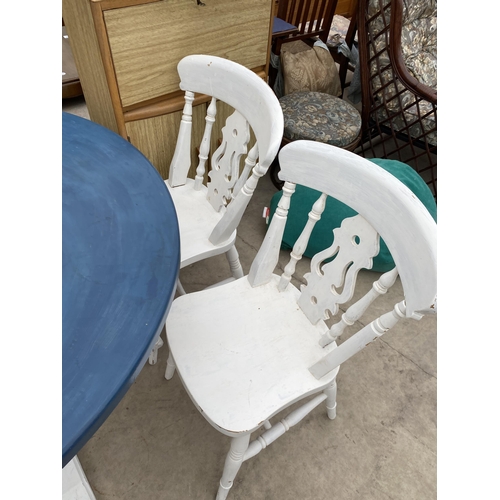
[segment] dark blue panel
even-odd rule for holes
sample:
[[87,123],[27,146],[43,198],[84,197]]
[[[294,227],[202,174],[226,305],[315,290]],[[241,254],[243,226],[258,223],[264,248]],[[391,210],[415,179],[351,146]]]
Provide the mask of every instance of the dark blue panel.
[[277,17],[273,17],[273,23],[272,34],[275,35],[282,32],[286,32],[294,30],[297,30],[297,27]]
[[180,260],[179,232],[174,206],[162,178],[141,152],[115,133],[95,123],[63,112],[62,127],[62,173],[63,299],[62,310],[63,341],[62,346],[63,466],[77,453],[115,407],[134,381],[145,362],[162,328],[174,294]]

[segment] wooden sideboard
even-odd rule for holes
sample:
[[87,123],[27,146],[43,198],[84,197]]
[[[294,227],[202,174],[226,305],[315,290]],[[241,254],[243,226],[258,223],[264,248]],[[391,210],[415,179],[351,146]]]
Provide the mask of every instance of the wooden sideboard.
[[[137,147],[156,167],[164,179],[168,177],[168,170],[173,154],[184,103],[183,92],[179,90],[179,80],[176,69],[179,60],[188,54],[203,53],[228,58],[249,68],[267,79],[273,14],[276,0],[235,1],[231,0],[129,0],[62,0],[63,16],[90,117],[94,121],[118,133]],[[197,95],[194,102],[193,115],[193,144],[200,144],[205,124],[206,96]],[[217,120],[223,120],[232,111],[224,105],[218,109]],[[197,150],[193,147],[193,175],[197,162]],[[213,137],[214,150],[218,138]]]

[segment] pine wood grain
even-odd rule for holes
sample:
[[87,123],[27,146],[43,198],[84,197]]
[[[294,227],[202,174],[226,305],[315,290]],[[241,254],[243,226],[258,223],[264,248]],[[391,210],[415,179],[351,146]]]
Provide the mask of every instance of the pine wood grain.
[[[167,179],[171,160],[172,160],[182,115],[182,110],[173,113],[146,119],[129,122],[126,124],[127,132],[130,138],[131,143],[135,145],[151,162],[159,172],[163,179]],[[193,107],[193,144],[200,144],[205,124],[206,103]],[[189,177],[194,178],[198,161],[198,150],[194,145],[191,154],[191,168],[189,172]]]
[[253,0],[249,2],[240,2],[236,9],[234,0],[217,0],[202,6],[183,0],[172,0],[168,2],[157,2],[104,11],[104,17],[121,99],[124,107],[178,90],[179,80],[176,69],[178,61],[187,55],[201,52],[226,58],[237,62],[249,68],[266,67],[271,7],[269,0]]

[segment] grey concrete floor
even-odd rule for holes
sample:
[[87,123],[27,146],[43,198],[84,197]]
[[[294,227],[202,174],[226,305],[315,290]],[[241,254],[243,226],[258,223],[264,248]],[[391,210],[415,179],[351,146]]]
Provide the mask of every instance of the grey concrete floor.
[[[437,373],[436,359],[437,317],[424,317],[421,321],[406,320],[342,365],[338,376],[337,419],[330,421],[322,404],[268,448],[242,465],[229,496],[233,500],[286,500],[290,499],[339,500],[367,499],[374,500],[431,500],[437,497],[436,391]],[[214,499],[230,440],[212,427],[196,409],[183,388],[178,376],[167,382],[164,377],[168,349],[166,345],[159,350],[158,363],[153,366],[146,364],[131,389],[106,421],[84,447],[78,455],[97,500]],[[244,271],[248,270],[267,229],[261,212],[276,191],[267,176],[260,182],[238,230],[237,246]],[[198,263],[181,270],[181,279],[187,292],[198,290],[230,276],[225,256],[212,258],[209,265]],[[360,322],[364,325],[381,312],[390,310],[401,297],[400,280],[388,293],[377,300],[374,311]],[[63,103],[63,110],[89,118],[82,98]],[[359,276],[362,284],[368,286],[379,277],[379,273],[365,271]],[[286,264],[286,253],[282,252],[279,267]],[[299,271],[309,264],[309,259],[302,259]],[[288,411],[272,419],[271,424],[286,415]]]

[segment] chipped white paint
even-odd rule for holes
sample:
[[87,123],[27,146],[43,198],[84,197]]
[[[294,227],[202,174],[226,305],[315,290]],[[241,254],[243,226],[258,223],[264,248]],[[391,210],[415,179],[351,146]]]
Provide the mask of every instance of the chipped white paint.
[[96,500],[95,496],[88,481],[77,456],[75,456],[62,470],[62,500]]
[[[419,319],[423,313],[435,312],[436,280],[436,224],[418,199],[397,179],[373,163],[344,150],[317,142],[295,141],[284,147],[280,154],[281,177],[285,182],[282,196],[268,231],[246,278],[177,298],[173,303],[165,325],[170,349],[166,378],[172,378],[175,368],[194,404],[215,429],[232,438],[231,448],[227,456],[217,496],[218,500],[225,499],[243,462],[259,453],[301,420],[320,403],[325,402],[328,419],[336,418],[336,378],[340,365],[403,319]],[[347,220],[335,231],[333,244],[311,260],[311,271],[305,275],[306,284],[299,291],[292,280],[314,225],[321,216],[326,196],[335,196],[360,214]],[[313,206],[305,226],[281,277],[274,274],[295,182],[323,192]],[[384,238],[398,268],[375,279],[371,290],[351,305],[330,330],[324,321],[325,316],[333,315],[345,301],[351,300],[359,268],[369,266],[379,247],[379,237]],[[363,315],[376,298],[387,291],[397,278],[399,271],[404,293],[394,308],[365,326],[361,323]],[[360,329],[338,347],[335,340],[347,326],[359,324]],[[302,399],[302,405],[273,424],[274,417]],[[238,201],[252,183],[251,175],[234,201]],[[266,429],[251,442],[251,433],[261,428]],[[325,263],[334,254],[334,260]]]
[[[227,252],[234,247],[237,226],[254,191],[258,178],[265,174],[270,164],[274,159],[280,146],[283,132],[283,117],[280,105],[275,95],[266,83],[252,71],[230,60],[208,55],[192,55],[184,58],[178,63],[178,72],[181,80],[180,88],[185,91],[185,103],[178,137],[167,184],[175,205],[179,221],[181,242],[181,268],[198,261]],[[200,148],[199,160],[195,181],[187,178],[191,155],[192,103],[195,92],[213,96],[207,110],[206,125]],[[216,112],[216,99],[225,102],[237,110],[228,118],[223,130],[223,142],[212,157],[208,188],[202,184]],[[237,178],[240,158],[246,154],[250,127],[254,132],[257,142],[246,159],[241,179]],[[234,186],[236,193],[244,189],[245,195],[234,205],[236,196],[233,192]],[[234,278],[242,277],[237,264],[233,273]],[[251,167],[254,171],[248,180]],[[254,167],[258,156],[260,162]]]
[[211,169],[208,175],[209,179],[207,186],[207,198],[215,211],[219,211],[222,207],[226,207],[231,200],[232,196],[232,191],[239,177],[240,161],[243,155],[247,153],[247,145],[250,139],[250,131],[248,122],[237,110],[226,119],[226,124],[222,129],[222,140],[220,145],[212,156],[211,165]]

